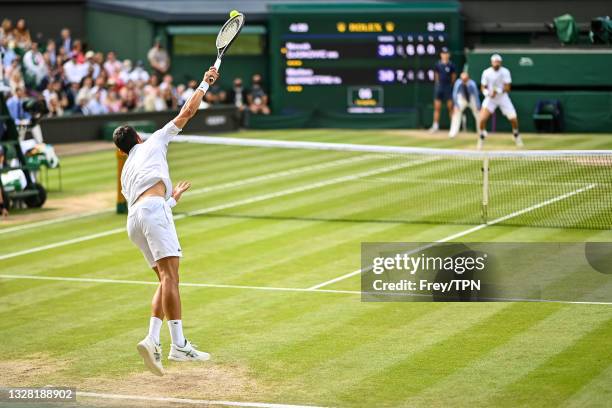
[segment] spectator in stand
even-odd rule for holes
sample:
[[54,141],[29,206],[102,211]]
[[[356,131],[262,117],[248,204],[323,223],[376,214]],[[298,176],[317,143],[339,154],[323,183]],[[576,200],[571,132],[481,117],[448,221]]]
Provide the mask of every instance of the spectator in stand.
[[63,69],[66,80],[71,83],[80,83],[85,76],[87,75],[88,71],[88,66],[84,63],[79,63],[77,55],[72,54],[74,55],[63,65]]
[[47,78],[49,72],[43,56],[38,49],[38,43],[32,42],[30,50],[26,52],[23,58],[23,63],[25,68],[26,80],[27,84],[38,89],[43,84],[43,80]]
[[[1,62],[0,60],[0,65],[6,69],[8,69],[16,58],[18,58],[13,48],[10,47],[9,44],[10,41],[8,37],[2,37],[0,40],[0,53],[3,57]],[[7,77],[8,75],[6,72],[5,74]],[[1,34],[1,29],[0,32]]]
[[28,28],[27,27],[25,19],[21,18],[18,21],[13,32],[14,40],[17,47],[26,50],[30,48],[32,44],[31,36]]
[[71,112],[74,112],[77,106],[77,101],[79,89],[80,84],[76,83],[71,83],[66,91],[68,102],[67,110]]
[[57,41],[57,48],[59,49],[63,49],[66,56],[70,54],[73,47],[73,42],[69,28],[63,28],[60,33],[60,37]]
[[120,90],[120,95],[122,102],[123,107],[128,111],[140,110],[141,106],[139,98],[135,90],[127,86]]
[[173,89],[170,87],[164,87],[161,91],[161,97],[164,101],[165,107],[165,109],[169,109],[176,110],[178,106],[178,102],[176,97],[173,92]]
[[107,57],[105,62],[104,63],[104,68],[108,75],[110,75],[114,73],[117,69],[121,69],[121,62],[116,59],[116,54],[112,51],[111,51],[107,53]]
[[50,71],[56,68],[57,64],[57,59],[56,46],[54,41],[52,40],[48,40],[46,44],[45,51],[43,55],[46,64],[47,64],[49,71]]
[[96,78],[99,76],[101,69],[100,65],[96,63],[95,58],[95,53],[90,50],[85,53],[85,63],[87,66],[87,75],[94,77],[92,78]]
[[104,57],[103,53],[99,52],[96,52],[93,57],[92,62],[94,68],[92,72],[93,78],[95,79],[100,75],[105,73],[105,69],[103,67],[104,61]]
[[116,91],[112,90],[110,92],[109,90],[105,103],[106,109],[111,113],[116,113],[124,111],[123,109],[122,102],[119,98],[119,97]]
[[154,70],[160,77],[167,73],[169,69],[170,65],[170,58],[166,50],[162,47],[161,42],[161,38],[157,37],[152,48],[148,52],[147,56],[149,63]]
[[89,112],[89,114],[94,115],[99,115],[108,113],[108,109],[106,107],[104,103],[107,94],[105,90],[101,89],[97,89],[93,96],[87,104],[87,108]]
[[12,70],[9,79],[9,87],[11,88],[11,92],[14,96],[16,93],[17,89],[22,88],[20,89],[25,89],[25,83],[22,76],[21,72],[17,66],[16,68]]
[[58,94],[53,93],[50,97],[50,98],[47,105],[48,112],[47,116],[50,117],[59,117],[64,115],[64,111],[62,107],[61,103],[57,95]]
[[92,77],[88,76],[84,78],[83,78],[80,84],[80,88],[78,91],[76,98],[77,100],[82,99],[88,100],[93,97],[94,93],[92,89],[94,85],[94,81]]
[[259,114],[270,115],[270,109],[268,105],[268,97],[264,90],[262,86],[262,78],[260,74],[255,74],[252,78],[252,87],[249,94],[247,96],[248,107],[251,113],[255,114]]
[[[182,106],[185,102],[189,100],[197,88],[198,84],[199,83],[195,80],[190,80],[188,83],[187,87],[179,94],[179,105]],[[201,104],[200,109],[202,106]]]
[[70,57],[74,58],[78,64],[84,64],[85,62],[85,57],[81,40],[77,39],[73,42],[73,45],[72,49],[70,53]]
[[144,64],[142,60],[138,60],[134,69],[130,72],[129,77],[130,80],[133,81],[141,86],[149,81],[150,76],[144,68]]
[[121,76],[123,69],[123,65],[122,63],[121,68],[117,69],[116,70],[113,74],[109,75],[108,74],[107,84],[113,87],[120,88],[125,85],[121,77]]
[[226,103],[227,95],[225,91],[223,91],[219,85],[215,83],[210,87],[208,91],[205,95],[205,99],[208,104],[212,105],[216,105]]
[[69,104],[68,95],[63,86],[63,84],[60,80],[56,80],[52,82],[52,95],[55,95],[63,113],[63,110],[67,109]]
[[144,110],[147,111],[159,111],[166,110],[167,106],[164,100],[161,96],[161,92],[159,87],[151,87],[146,90],[143,102]]
[[120,71],[118,76],[121,82],[125,84],[130,81],[130,74],[132,70],[132,64],[131,60],[127,59],[126,58],[123,62],[121,71]]
[[8,43],[9,42],[14,41],[14,36],[12,22],[10,19],[3,19],[0,28],[0,39],[6,39]]
[[235,78],[231,89],[228,93],[227,101],[231,104],[238,108],[240,112],[244,111],[247,103],[246,99],[247,93],[243,86],[242,78]]
[[24,104],[27,100],[26,94],[24,88],[17,88],[13,96],[6,102],[9,113],[17,126],[28,126],[33,125],[30,130],[37,143],[43,143],[42,132],[40,125],[32,123],[32,115],[25,110]]
[[111,85],[110,77],[107,81],[104,76],[101,75],[95,80],[94,85],[91,90],[90,100],[93,99],[98,98],[99,101],[104,101],[107,97],[107,93],[106,84]]
[[79,94],[76,101],[76,105],[74,109],[74,113],[77,114],[87,115],[91,114],[87,105],[88,105],[89,99],[84,96],[80,94]]

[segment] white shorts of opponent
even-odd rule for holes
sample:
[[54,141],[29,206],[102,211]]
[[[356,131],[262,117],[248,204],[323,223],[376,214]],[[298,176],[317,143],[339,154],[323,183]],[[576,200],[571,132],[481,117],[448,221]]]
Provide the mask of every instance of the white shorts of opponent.
[[490,113],[494,113],[497,108],[499,107],[502,113],[510,120],[516,118],[517,114],[508,94],[506,93],[496,95],[493,99],[487,96],[484,100],[482,106],[487,109]]
[[476,124],[477,129],[478,128],[479,114],[479,110],[476,101],[476,97],[472,96],[469,102],[466,100],[464,96],[460,95],[457,98],[457,102],[454,106],[453,110],[453,114],[451,118],[451,125],[449,133],[449,137],[453,138],[457,135],[460,130],[461,125],[462,121],[463,113],[465,109],[470,108]]
[[172,215],[171,209],[162,197],[151,196],[142,198],[131,207],[129,213],[127,221],[127,229],[129,238],[135,245],[139,247],[150,267],[156,266],[158,260],[167,257],[173,256],[182,257],[182,252],[178,239]]

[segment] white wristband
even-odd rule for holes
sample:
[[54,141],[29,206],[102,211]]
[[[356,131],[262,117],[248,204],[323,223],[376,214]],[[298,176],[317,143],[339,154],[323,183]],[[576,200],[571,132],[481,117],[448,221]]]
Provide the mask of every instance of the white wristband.
[[166,200],[166,202],[170,208],[171,208],[175,207],[177,203],[174,197],[170,197],[170,198]]
[[482,92],[484,96],[488,96],[489,95],[489,91],[486,87]]

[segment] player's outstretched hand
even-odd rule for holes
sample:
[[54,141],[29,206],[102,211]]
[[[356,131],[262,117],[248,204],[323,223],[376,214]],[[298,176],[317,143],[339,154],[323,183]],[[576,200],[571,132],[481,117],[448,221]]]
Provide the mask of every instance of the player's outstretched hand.
[[183,193],[191,187],[191,183],[186,181],[180,181],[176,186],[173,191],[172,196],[175,200],[177,202],[179,201]]
[[208,71],[204,74],[204,81],[208,82],[211,86],[219,77],[219,75],[216,68],[213,66],[211,66]]

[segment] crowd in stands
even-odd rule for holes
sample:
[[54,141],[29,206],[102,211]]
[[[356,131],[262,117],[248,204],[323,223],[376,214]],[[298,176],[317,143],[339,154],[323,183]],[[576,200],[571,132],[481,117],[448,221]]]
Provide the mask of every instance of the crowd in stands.
[[[28,121],[30,113],[20,108],[24,100],[31,98],[44,102],[45,110],[42,115],[49,117],[80,114],[85,115],[138,111],[158,111],[179,108],[188,99],[198,86],[201,78],[194,79],[185,84],[176,84],[170,72],[170,57],[162,45],[160,39],[156,39],[147,56],[148,68],[142,60],[133,62],[128,59],[120,60],[114,52],[103,53],[88,49],[85,43],[79,39],[73,38],[69,29],[64,27],[57,39],[43,39],[41,35],[32,36],[24,19],[20,19],[15,25],[8,19],[3,19],[0,29],[0,46],[1,62],[0,79],[9,93],[9,109],[15,121]],[[247,110],[254,114],[269,114],[268,99],[263,87],[261,75],[255,74],[252,78],[251,90],[246,89],[241,78],[234,78],[232,89],[224,90],[214,85],[206,96],[201,108],[216,104],[233,104],[243,111]]]

